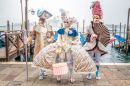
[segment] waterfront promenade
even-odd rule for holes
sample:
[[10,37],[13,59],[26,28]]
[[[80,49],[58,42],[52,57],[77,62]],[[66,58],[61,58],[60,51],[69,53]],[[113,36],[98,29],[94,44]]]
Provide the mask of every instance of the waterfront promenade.
[[96,80],[95,78],[95,74],[92,75],[92,79],[91,80],[87,80],[84,74],[74,74],[74,76],[76,80],[73,84],[69,82],[69,75],[67,74],[62,76],[62,78],[61,82],[57,82],[56,77],[57,76],[53,75],[52,71],[48,70],[47,71],[48,76],[45,76],[43,80],[39,80],[38,77],[39,70],[40,69],[31,67],[31,64],[33,63],[29,62],[28,68],[29,66],[28,73],[29,73],[28,77],[28,81],[26,81],[26,67],[25,62],[0,62],[0,86],[130,86],[130,63],[105,63],[101,65],[100,75],[102,79],[100,80]]

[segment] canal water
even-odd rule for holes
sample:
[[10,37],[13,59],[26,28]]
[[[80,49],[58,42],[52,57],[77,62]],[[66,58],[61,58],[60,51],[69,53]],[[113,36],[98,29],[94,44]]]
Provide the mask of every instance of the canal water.
[[[108,52],[109,53],[102,56],[101,57],[101,62],[104,63],[130,63],[130,52],[128,56],[124,53],[126,52],[122,52],[121,49],[119,52],[119,49],[114,48],[110,47],[113,45],[109,44],[108,45],[106,48]],[[14,59],[11,61],[25,62],[25,56],[23,55],[22,56],[21,54],[20,59],[16,59],[18,60]],[[32,62],[33,60],[33,54],[30,54],[30,60],[28,61]],[[21,28],[18,26],[14,26],[14,30],[20,30],[17,28]],[[0,27],[0,30],[6,30],[6,27]],[[58,30],[58,27],[56,27],[52,29],[55,31]],[[32,30],[33,26],[30,26],[30,30]],[[117,33],[119,30],[119,28],[117,28]],[[80,29],[78,30],[82,32],[82,29]],[[124,34],[123,33],[120,35],[124,36]],[[119,44],[117,40],[116,43],[117,44]],[[122,32],[123,32],[123,28],[122,27]],[[110,29],[112,28],[107,28]],[[119,34],[118,32],[117,34]]]
[[[124,51],[123,53],[120,49],[120,52],[119,49],[113,48],[112,48],[111,44],[108,44],[108,46],[106,48],[108,52],[109,53],[102,56],[101,57],[101,63],[130,63],[130,52],[128,56],[127,56]],[[14,62],[14,61],[21,62],[25,62],[25,56],[23,55],[24,56],[21,55],[20,59],[16,60],[16,59],[11,60]],[[33,60],[33,54],[30,54],[30,58],[29,62],[32,62]]]
[[104,63],[130,63],[130,52],[128,56],[127,56],[125,52],[121,51],[122,50],[118,51],[120,50],[116,48],[112,48],[112,46],[113,45],[109,44],[108,45],[106,48],[108,52],[109,53],[102,56],[101,57],[101,62]]

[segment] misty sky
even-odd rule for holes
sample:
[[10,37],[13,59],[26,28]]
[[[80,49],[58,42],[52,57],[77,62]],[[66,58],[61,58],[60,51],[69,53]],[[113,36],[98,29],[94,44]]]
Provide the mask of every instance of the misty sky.
[[[53,14],[53,16],[60,16],[59,9],[62,8],[69,11],[71,17],[72,16],[73,16],[77,18],[80,24],[81,27],[82,25],[83,19],[85,19],[85,26],[90,24],[90,22],[92,19],[92,10],[90,8],[91,2],[95,0],[28,0],[28,7],[29,9],[34,8],[35,11],[39,10],[37,9],[42,9],[42,8],[47,10]],[[106,24],[119,24],[121,21],[123,25],[127,23],[127,16],[128,8],[130,8],[130,0],[99,0],[102,6],[103,12],[103,19],[102,21]],[[21,7],[20,0],[0,0],[0,25],[6,25],[8,19],[11,22],[16,23],[20,23],[22,21],[21,12]],[[31,15],[31,13],[29,13],[29,19],[31,22],[38,21],[38,18],[35,12],[35,15]],[[23,10],[25,7],[25,0],[23,0]]]

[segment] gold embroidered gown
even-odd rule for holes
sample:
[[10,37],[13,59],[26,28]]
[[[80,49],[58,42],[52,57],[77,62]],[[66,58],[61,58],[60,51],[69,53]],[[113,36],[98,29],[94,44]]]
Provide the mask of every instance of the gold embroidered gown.
[[[77,31],[72,28],[70,28],[71,33],[68,32],[66,35],[65,31],[65,28],[62,28],[57,31],[59,35],[60,33],[62,41],[61,43],[62,47],[62,52],[64,49],[64,52],[69,53],[67,52],[72,51],[73,57],[74,64],[73,62],[74,67],[74,71],[77,72],[86,72],[84,73],[88,72],[86,73],[91,72],[96,72],[96,68],[95,64],[89,55],[85,50],[84,48],[79,45],[72,45],[72,41],[74,40],[74,37],[78,36],[78,35]],[[52,69],[52,65],[53,65],[56,58],[56,43],[53,43],[47,46],[42,50],[38,53],[34,59],[33,64],[35,66],[41,67],[47,69]]]
[[[53,42],[54,38],[54,36],[53,31],[51,26],[46,24],[46,21],[44,24],[44,28],[42,23],[41,25],[40,23],[36,25],[33,27],[33,31],[31,33],[28,38],[28,44],[31,42],[34,37],[35,37],[35,45],[33,58],[33,60],[35,56],[47,45]],[[52,40],[49,42],[47,42],[47,34],[50,33],[51,33],[50,39]]]

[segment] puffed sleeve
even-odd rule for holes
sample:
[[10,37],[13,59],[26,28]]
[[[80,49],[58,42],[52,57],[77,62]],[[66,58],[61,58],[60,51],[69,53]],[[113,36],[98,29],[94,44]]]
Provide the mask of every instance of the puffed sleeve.
[[64,35],[64,28],[63,30],[62,28],[58,30],[57,33],[62,35],[63,33]]

